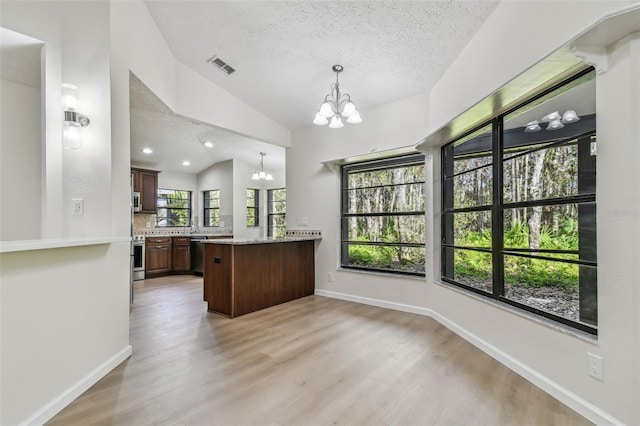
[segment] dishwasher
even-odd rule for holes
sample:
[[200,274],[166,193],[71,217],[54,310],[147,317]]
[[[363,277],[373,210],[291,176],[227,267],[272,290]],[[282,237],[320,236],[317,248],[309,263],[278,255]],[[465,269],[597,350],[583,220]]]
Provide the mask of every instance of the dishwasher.
[[191,236],[191,264],[193,273],[199,275],[203,275],[204,248],[202,241],[208,238],[205,236]]

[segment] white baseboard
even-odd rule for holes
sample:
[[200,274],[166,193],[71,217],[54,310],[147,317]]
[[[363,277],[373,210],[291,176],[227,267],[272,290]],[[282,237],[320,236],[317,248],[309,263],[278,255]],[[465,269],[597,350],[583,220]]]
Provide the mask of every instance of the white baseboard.
[[128,345],[112,357],[73,385],[60,395],[23,422],[23,425],[42,425],[53,417],[93,385],[130,356],[132,353],[132,345]]
[[519,361],[460,326],[434,311],[432,309],[347,294],[331,291],[316,289],[315,294],[317,295],[395,310],[422,315],[430,317],[495,359],[513,371],[592,422],[599,425],[622,425],[624,424],[587,401]]
[[403,304],[376,299],[357,296],[331,291],[319,289],[316,289],[314,294],[322,296],[364,304],[395,310],[427,316],[431,317],[431,309],[416,306]]

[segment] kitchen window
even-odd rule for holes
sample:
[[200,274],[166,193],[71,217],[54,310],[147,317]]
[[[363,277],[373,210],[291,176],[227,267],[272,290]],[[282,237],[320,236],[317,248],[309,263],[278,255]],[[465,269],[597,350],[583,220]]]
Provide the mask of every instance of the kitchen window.
[[268,237],[283,238],[286,234],[286,188],[281,188],[279,189],[272,189],[268,190]]
[[161,227],[186,227],[191,226],[191,191],[167,189],[158,188],[156,226]]
[[247,227],[259,227],[259,189],[248,188],[246,189],[247,209]]
[[341,237],[341,266],[345,268],[411,275],[425,276],[425,208],[424,186],[425,178],[424,155],[413,154],[406,156],[357,163],[342,166],[341,179],[342,194]]
[[442,216],[442,280],[476,293],[534,313],[593,334],[597,334],[596,177],[595,73],[592,68],[541,94],[442,148],[443,211]]
[[216,190],[203,191],[204,205],[204,210],[203,214],[205,227],[220,227],[220,190],[216,188]]

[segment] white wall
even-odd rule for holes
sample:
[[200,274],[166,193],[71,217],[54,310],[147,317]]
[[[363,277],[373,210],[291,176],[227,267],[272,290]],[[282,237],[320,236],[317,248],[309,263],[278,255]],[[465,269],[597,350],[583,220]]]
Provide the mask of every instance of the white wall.
[[[44,165],[42,169],[44,176],[44,198],[42,214],[42,237],[111,236],[110,148],[111,144],[110,128],[109,35],[108,2],[104,1],[71,3],[57,2],[29,2],[30,7],[19,1],[3,1],[1,22],[2,26],[45,42],[43,85],[45,92],[45,126]],[[78,86],[80,93],[80,111],[91,119],[91,125],[83,130],[84,148],[78,151],[64,150],[62,143],[61,100],[61,83],[71,83]],[[85,216],[71,216],[71,198],[84,198]],[[79,31],[84,37],[77,37]]]
[[585,2],[563,1],[525,0],[523,1],[505,1],[501,2],[431,91],[431,107],[430,111],[431,131],[436,130],[516,76],[542,59],[588,28],[606,13],[632,3],[631,1],[593,1]]
[[41,114],[41,89],[0,79],[0,241],[15,240],[40,239],[41,230],[42,180],[42,147]]
[[[259,140],[286,147],[290,145],[290,132],[284,127],[247,105],[185,66],[174,58],[142,0],[132,0],[125,2],[112,2],[111,9],[113,22],[118,24],[112,33],[112,48],[114,67],[112,72],[119,75],[112,83],[120,91],[124,90],[124,72],[131,71],[138,77],[167,105],[177,114],[197,119],[228,130]],[[128,102],[126,106],[128,112]]]
[[[221,228],[233,228],[233,212],[234,200],[233,177],[233,159],[215,164],[210,167],[198,175],[198,188],[200,203],[202,203],[202,191],[220,189],[220,210],[221,222],[226,222],[223,224],[221,223]],[[198,226],[203,226],[203,218],[199,219]],[[230,219],[232,223],[227,223]]]
[[[320,162],[366,153],[413,145],[428,133],[428,93],[388,104],[376,109],[361,111],[363,122],[356,125],[346,124],[344,128],[336,130],[327,127],[309,126],[294,131],[292,148],[286,151],[287,201],[287,230],[323,230],[323,238],[316,251],[316,288],[320,289],[360,295],[405,303],[416,303],[415,298],[427,300],[419,294],[424,294],[424,282],[420,280],[359,273],[337,270],[340,235],[340,177]],[[308,227],[304,228],[297,225],[299,218],[308,218]],[[327,283],[327,272],[334,272],[334,283]]]
[[[638,194],[640,159],[637,142],[640,136],[637,121],[640,100],[637,43],[634,51],[629,43],[617,50],[614,57],[619,59],[606,74],[597,76],[598,158],[597,162],[598,244],[598,311],[599,319],[597,343],[590,343],[461,294],[439,285],[430,285],[428,295],[431,309],[458,327],[477,343],[506,359],[514,360],[512,366],[578,411],[601,423],[610,416],[626,424],[640,424],[640,413],[634,401],[640,400],[639,349],[640,323],[637,312],[640,302],[634,260],[640,257],[639,199]],[[583,2],[580,8],[569,2],[553,2],[554,17],[545,21],[544,31],[536,31],[537,21],[520,19],[540,10],[540,2],[505,2],[500,4],[490,19],[432,91],[432,123],[442,124],[506,82],[553,50],[597,21],[604,13],[620,6],[620,2]],[[588,376],[585,361],[588,351],[604,357],[605,381],[601,382]],[[439,196],[434,201],[435,232],[431,244],[437,248],[439,240]],[[432,261],[435,277],[439,276],[439,252],[436,248]],[[504,51],[515,52],[506,62],[497,60]],[[435,175],[433,192],[439,194],[439,175]],[[433,157],[436,171],[439,157],[436,152]],[[595,406],[594,410],[588,410],[588,404]]]
[[[247,227],[247,206],[246,189],[253,188],[260,190],[260,196],[263,192],[263,183],[260,181],[254,181],[250,179],[255,170],[255,166],[250,166],[238,160],[233,160],[234,215],[233,219],[234,227],[234,238],[258,238],[266,236],[266,228],[265,221],[260,217],[258,227]],[[264,205],[260,205],[260,212],[264,212]]]
[[125,358],[131,351],[128,340],[129,295],[128,291],[129,243],[119,243],[71,248],[52,249],[0,254],[0,264],[2,283],[0,287],[0,318],[2,342],[0,356],[2,367],[0,425],[42,424]]
[[[130,353],[128,321],[129,303],[129,243],[117,243],[110,245],[5,253],[0,255],[1,345],[0,359],[1,373],[0,424],[43,423],[122,360]],[[45,1],[41,2],[1,1],[0,6],[0,26],[45,41],[43,79],[44,101],[44,136],[42,172],[42,238],[94,237],[129,234],[129,165],[118,161],[122,154],[116,150],[116,161],[123,185],[112,210],[112,154],[109,64],[109,3],[105,1],[77,2]],[[91,125],[84,129],[84,149],[77,151],[64,151],[62,141],[61,104],[61,86],[63,82],[76,84],[80,91],[80,111],[91,118]],[[78,218],[70,215],[70,200],[77,197],[84,199],[85,215]],[[27,161],[34,165],[39,161],[35,152]],[[115,212],[121,225],[115,225]],[[115,138],[114,146],[121,142]]]
[[[433,89],[431,94],[386,105],[375,111],[364,111],[362,127],[348,126],[337,131],[310,126],[293,132],[293,147],[287,151],[288,200],[287,229],[297,229],[297,218],[309,217],[309,229],[322,229],[324,237],[316,252],[316,288],[334,295],[432,315],[463,336],[584,415],[599,423],[616,422],[640,424],[640,414],[636,401],[640,400],[640,321],[638,311],[640,296],[635,259],[640,258],[639,207],[638,192],[640,161],[637,142],[640,138],[637,118],[640,114],[638,89],[640,70],[637,40],[620,48],[614,56],[617,60],[608,73],[598,77],[598,173],[599,337],[595,343],[434,283],[432,277],[439,277],[439,149],[432,151],[426,169],[431,172],[427,201],[427,281],[337,270],[339,250],[339,177],[321,165],[322,161],[411,144],[449,121],[598,20],[605,12],[621,6],[615,2],[581,2],[579,9],[574,2],[502,2],[489,20]],[[604,357],[605,381],[601,382],[587,376],[586,359],[588,351]],[[541,24],[539,20],[522,18],[553,10],[553,14]],[[334,272],[334,283],[327,283],[327,272]],[[398,120],[408,116],[408,121],[393,124],[389,117]]]

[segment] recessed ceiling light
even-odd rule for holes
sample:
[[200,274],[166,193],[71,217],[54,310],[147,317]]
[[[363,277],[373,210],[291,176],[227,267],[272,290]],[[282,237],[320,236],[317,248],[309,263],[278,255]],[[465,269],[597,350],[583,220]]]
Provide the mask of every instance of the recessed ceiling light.
[[187,160],[186,160],[182,162],[182,165],[185,166],[189,166],[192,164]]
[[150,154],[154,151],[152,149],[148,147],[145,147],[141,149],[141,152],[145,154]]
[[213,143],[209,141],[205,141],[203,144],[205,147],[210,148],[210,149],[214,147],[214,144]]

